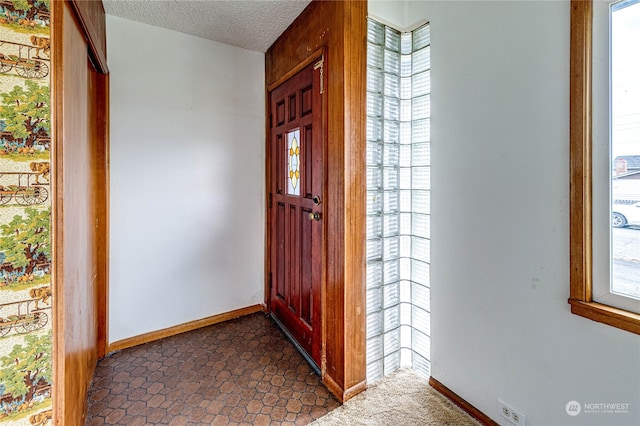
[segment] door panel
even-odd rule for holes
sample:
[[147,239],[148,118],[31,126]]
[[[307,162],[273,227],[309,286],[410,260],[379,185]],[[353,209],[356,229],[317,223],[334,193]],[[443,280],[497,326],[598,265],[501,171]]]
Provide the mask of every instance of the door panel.
[[314,361],[320,366],[321,330],[321,292],[323,259],[322,250],[323,220],[322,216],[323,178],[322,98],[319,92],[320,69],[311,64],[270,93],[271,124],[270,135],[270,225],[270,271],[271,275],[270,308],[273,314]]

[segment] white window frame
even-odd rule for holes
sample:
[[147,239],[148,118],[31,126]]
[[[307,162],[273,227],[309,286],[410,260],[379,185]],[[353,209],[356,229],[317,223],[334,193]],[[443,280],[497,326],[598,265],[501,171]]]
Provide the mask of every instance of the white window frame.
[[[607,300],[594,301],[594,281],[604,282],[610,287],[610,266],[604,266],[603,261],[610,262],[610,249],[602,256],[601,249],[604,237],[604,247],[611,247],[605,242],[610,241],[610,208],[605,207],[611,202],[602,203],[602,180],[599,176],[599,168],[593,169],[593,152],[600,156],[601,144],[593,145],[592,108],[594,100],[592,87],[593,23],[593,0],[571,0],[570,102],[570,295],[571,313],[640,335],[640,314],[631,310],[614,306]],[[610,173],[608,164],[604,164],[608,168],[604,192],[608,201]],[[606,73],[606,99],[608,99],[608,71]],[[609,156],[608,137],[605,156]],[[597,283],[595,291],[599,297],[600,288]],[[602,230],[602,223],[606,223],[607,232]],[[594,254],[594,242],[599,245]],[[608,123],[605,132],[609,136]],[[602,128],[596,128],[596,132],[602,132]],[[594,194],[594,171],[596,182]],[[600,90],[602,82],[595,89]]]
[[593,301],[640,314],[640,300],[617,293],[612,290],[612,239],[611,216],[611,175],[612,153],[611,139],[612,135],[611,124],[611,19],[610,7],[619,0],[599,0],[594,3],[593,18],[593,157],[593,253],[594,260],[593,283]]

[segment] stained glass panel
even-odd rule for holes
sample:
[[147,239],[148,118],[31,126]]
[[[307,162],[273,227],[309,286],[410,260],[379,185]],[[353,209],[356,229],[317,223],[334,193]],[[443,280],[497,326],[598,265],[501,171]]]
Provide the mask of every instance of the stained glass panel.
[[288,159],[288,187],[287,194],[292,195],[300,196],[300,129],[295,130],[287,133],[287,150],[286,154]]

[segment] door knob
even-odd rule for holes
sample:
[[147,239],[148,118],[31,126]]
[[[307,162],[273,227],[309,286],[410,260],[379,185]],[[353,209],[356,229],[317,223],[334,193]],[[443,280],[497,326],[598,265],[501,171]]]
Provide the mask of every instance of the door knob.
[[314,196],[313,196],[312,200],[314,204],[315,205],[319,205],[321,204],[321,200],[320,196],[316,195]]
[[321,217],[321,213],[317,212],[310,212],[309,215],[309,219],[313,221],[320,221]]

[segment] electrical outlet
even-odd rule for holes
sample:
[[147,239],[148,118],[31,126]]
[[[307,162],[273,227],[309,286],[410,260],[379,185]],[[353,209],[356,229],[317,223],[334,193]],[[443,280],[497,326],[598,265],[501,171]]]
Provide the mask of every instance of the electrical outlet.
[[525,426],[526,422],[525,415],[508,404],[500,399],[498,399],[498,404],[500,415],[504,418],[508,420],[515,425],[520,426]]
[[511,413],[508,407],[503,406],[502,409],[502,415],[507,418],[509,418],[511,417]]

